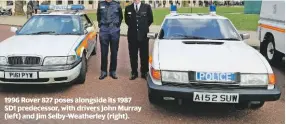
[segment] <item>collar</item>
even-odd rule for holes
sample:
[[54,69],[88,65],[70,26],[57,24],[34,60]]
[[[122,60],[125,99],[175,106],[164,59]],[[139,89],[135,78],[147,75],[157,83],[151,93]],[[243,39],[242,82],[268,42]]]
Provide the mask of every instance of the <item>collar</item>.
[[134,7],[135,9],[137,4],[138,6],[137,5],[138,9],[140,8],[141,4],[141,2],[137,3],[139,4],[134,3]]

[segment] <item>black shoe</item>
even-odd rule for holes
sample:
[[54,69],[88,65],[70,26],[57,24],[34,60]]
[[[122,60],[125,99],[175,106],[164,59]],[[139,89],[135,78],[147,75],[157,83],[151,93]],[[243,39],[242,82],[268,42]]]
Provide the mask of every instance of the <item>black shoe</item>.
[[131,75],[130,80],[135,80],[138,76],[139,75],[134,73],[132,74]]
[[107,72],[101,72],[101,74],[99,78],[99,80],[102,80],[107,77]]
[[146,80],[147,78],[147,73],[141,73],[141,78],[142,78]]
[[111,72],[110,75],[113,79],[118,79],[118,77],[117,77],[115,72]]

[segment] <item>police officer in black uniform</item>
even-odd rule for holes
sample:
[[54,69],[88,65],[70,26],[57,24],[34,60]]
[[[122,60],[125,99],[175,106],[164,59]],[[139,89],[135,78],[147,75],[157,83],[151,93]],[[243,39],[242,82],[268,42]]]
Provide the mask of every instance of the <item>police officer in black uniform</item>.
[[147,38],[147,34],[149,31],[149,27],[153,22],[153,15],[152,10],[150,5],[143,3],[142,4],[140,0],[134,0],[133,4],[130,5],[125,8],[125,21],[128,26],[128,38],[129,52],[131,67],[132,68],[130,80],[135,80],[138,76],[137,67],[138,69],[138,51],[140,51],[140,59],[141,67],[140,69],[141,73],[141,77],[146,79],[147,73],[149,70],[148,62],[149,52],[149,39]]
[[109,71],[110,76],[114,79],[118,78],[116,75],[117,60],[117,56],[119,44],[120,32],[120,27],[123,17],[123,15],[122,10],[118,1],[110,0],[104,0],[106,1],[101,1],[98,6],[97,12],[97,16],[98,26],[100,29],[99,33],[101,49],[101,74],[99,78],[101,80],[107,77],[107,66],[109,45],[110,43],[111,55],[111,59]]

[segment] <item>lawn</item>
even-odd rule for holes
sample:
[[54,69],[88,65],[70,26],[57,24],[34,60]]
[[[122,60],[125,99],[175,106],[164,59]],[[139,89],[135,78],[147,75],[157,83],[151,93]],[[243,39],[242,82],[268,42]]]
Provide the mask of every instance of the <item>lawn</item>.
[[[224,16],[230,19],[239,31],[240,30],[248,30],[255,31],[257,28],[258,23],[259,15],[255,14],[245,14],[243,13],[244,9],[243,7],[217,7],[217,14],[220,15]],[[162,22],[165,16],[165,15],[169,14],[169,9],[167,8],[160,8],[156,9],[153,9],[154,23],[152,24],[156,25],[160,25]],[[200,8],[179,8],[178,11],[180,13],[208,13],[208,11],[209,11],[207,7],[204,7]],[[96,14],[94,13],[89,13],[88,16],[94,20],[96,20]]]

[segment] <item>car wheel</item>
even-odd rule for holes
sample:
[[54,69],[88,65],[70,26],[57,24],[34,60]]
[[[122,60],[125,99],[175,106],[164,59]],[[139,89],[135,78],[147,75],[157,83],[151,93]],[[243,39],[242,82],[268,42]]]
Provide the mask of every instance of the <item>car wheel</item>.
[[282,57],[280,53],[276,50],[273,36],[269,35],[270,36],[266,36],[265,40],[263,42],[261,50],[262,55],[264,56],[271,65],[273,65],[282,60]]
[[251,109],[256,109],[254,110],[261,108],[264,104],[266,102],[263,101],[258,102],[260,103],[251,103],[250,106]]
[[91,54],[92,55],[96,55],[97,45],[97,34],[96,36],[96,42],[93,50]]
[[85,53],[82,58],[82,64],[81,62],[82,65],[79,76],[77,78],[75,81],[75,84],[84,84],[86,78],[87,68],[87,63],[85,55]]
[[91,54],[92,56],[96,55],[96,46],[95,46]]
[[158,104],[163,102],[163,97],[153,94],[154,93],[149,92],[148,94],[149,102],[153,104]]

